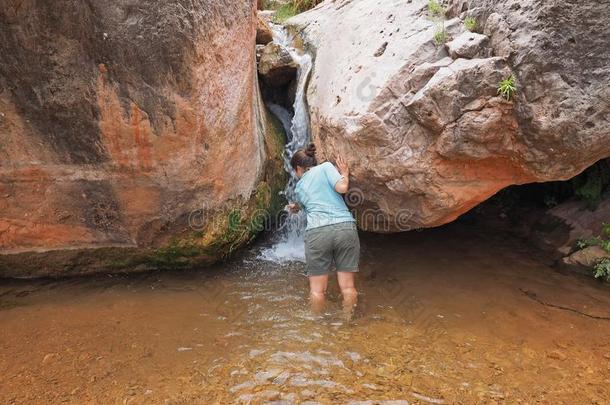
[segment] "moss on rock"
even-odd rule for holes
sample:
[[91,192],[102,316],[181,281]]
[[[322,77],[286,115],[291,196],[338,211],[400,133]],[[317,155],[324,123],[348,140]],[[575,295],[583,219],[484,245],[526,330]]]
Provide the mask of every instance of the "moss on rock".
[[239,198],[229,201],[220,209],[201,212],[204,219],[202,226],[195,230],[190,228],[170,239],[170,241],[152,251],[142,264],[152,268],[163,269],[177,269],[208,265],[228,258],[239,249],[251,243],[257,235],[273,226],[277,215],[283,208],[286,202],[281,193],[288,178],[283,168],[282,156],[286,139],[284,130],[280,122],[265,108],[261,108],[262,121],[260,126],[261,136],[264,141],[266,161],[261,180],[247,199]]

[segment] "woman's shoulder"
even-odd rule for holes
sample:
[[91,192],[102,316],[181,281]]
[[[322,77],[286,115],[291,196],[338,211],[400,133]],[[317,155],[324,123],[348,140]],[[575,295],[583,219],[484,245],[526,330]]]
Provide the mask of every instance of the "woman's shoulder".
[[335,166],[329,161],[325,161],[321,163],[317,166],[317,167],[322,170],[327,169]]
[[324,173],[329,170],[329,165],[332,166],[332,163],[325,161],[315,166],[308,170],[310,171],[313,176],[313,177],[317,177],[321,174]]

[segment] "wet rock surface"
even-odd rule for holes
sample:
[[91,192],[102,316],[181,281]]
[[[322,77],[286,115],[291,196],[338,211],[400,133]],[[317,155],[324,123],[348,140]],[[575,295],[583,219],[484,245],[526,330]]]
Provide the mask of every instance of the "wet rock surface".
[[[353,201],[363,229],[381,232],[393,232],[440,225],[453,220],[508,185],[570,178],[600,159],[610,155],[610,94],[605,83],[610,75],[610,56],[606,44],[610,29],[601,15],[610,11],[610,5],[591,1],[577,3],[561,0],[547,2],[477,1],[447,1],[446,19],[442,26],[450,44],[436,44],[433,37],[439,28],[438,18],[428,14],[426,1],[386,2],[381,6],[375,0],[352,0],[327,3],[288,21],[315,57],[308,95],[314,139],[328,159],[338,153],[346,156],[352,166]],[[508,100],[498,95],[499,81],[514,76],[518,91]],[[476,18],[480,33],[474,34],[466,31],[462,20],[469,15]],[[590,22],[585,29],[581,20]]]
[[[160,253],[163,263],[185,253],[202,258],[202,263],[223,253],[224,247],[199,256],[190,248],[206,238],[189,227],[189,216],[195,209],[223,217],[228,209],[245,207],[252,199],[260,182],[266,178],[267,157],[272,149],[265,145],[265,118],[257,104],[254,47],[256,19],[253,4],[231,0],[192,2],[177,0],[151,4],[135,1],[115,0],[101,4],[62,0],[51,3],[7,1],[0,7],[0,163],[0,276],[69,274],[95,270],[126,271],[138,268],[146,255],[160,252],[137,250],[166,246],[173,237],[189,239],[188,245]],[[107,251],[81,249],[126,249],[109,263]]]

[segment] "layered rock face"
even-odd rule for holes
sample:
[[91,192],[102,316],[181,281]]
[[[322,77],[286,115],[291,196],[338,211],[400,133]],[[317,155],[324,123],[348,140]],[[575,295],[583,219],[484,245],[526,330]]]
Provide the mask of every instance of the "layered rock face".
[[[610,14],[610,4],[590,0],[579,2],[563,0],[544,1],[446,1],[443,19],[430,15],[426,0],[387,0],[333,0],[288,21],[316,58],[307,93],[314,140],[328,158],[343,153],[351,165],[355,192],[350,196],[364,229],[381,232],[392,232],[440,225],[451,221],[508,185],[570,178],[603,157],[610,156],[610,53],[607,48],[610,27],[603,16]],[[497,94],[498,83],[514,75],[517,90],[509,101]],[[477,21],[476,33],[467,32],[463,22],[468,15]]]
[[[191,260],[202,263],[212,261],[250,236],[205,228],[203,216],[223,216],[228,209],[250,209],[254,200],[262,207],[271,194],[261,188],[261,181],[270,180],[268,155],[278,152],[277,145],[264,141],[265,114],[258,104],[254,47],[256,32],[255,3],[232,0],[194,2],[178,0],[151,3],[135,0],[113,0],[104,2],[65,0],[45,2],[3,0],[0,9],[0,224],[0,276],[19,276],[78,273],[107,270],[121,271],[168,263],[185,255]],[[188,222],[198,208],[201,213],[196,231]],[[237,223],[248,220],[240,214]]]

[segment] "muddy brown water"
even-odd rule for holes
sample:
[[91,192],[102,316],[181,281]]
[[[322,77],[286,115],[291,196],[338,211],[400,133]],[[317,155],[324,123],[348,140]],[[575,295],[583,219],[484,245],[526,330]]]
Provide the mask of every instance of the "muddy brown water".
[[200,404],[265,403],[378,404],[488,404],[493,403],[604,404],[610,402],[610,320],[610,288],[591,279],[556,272],[524,242],[506,235],[461,224],[439,229],[391,236],[362,235],[363,255],[359,287],[362,293],[357,315],[350,324],[342,321],[336,284],[331,287],[329,310],[317,319],[307,310],[307,284],[301,264],[282,266],[256,260],[256,249],[224,265],[198,271],[34,281],[0,281],[0,403]]

